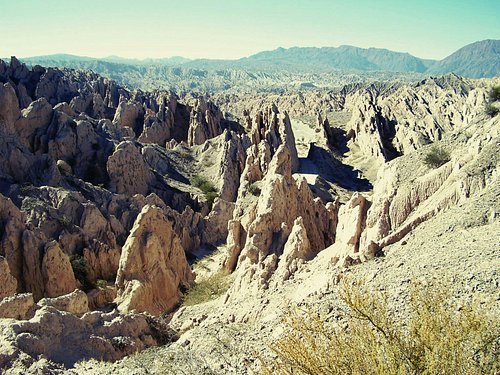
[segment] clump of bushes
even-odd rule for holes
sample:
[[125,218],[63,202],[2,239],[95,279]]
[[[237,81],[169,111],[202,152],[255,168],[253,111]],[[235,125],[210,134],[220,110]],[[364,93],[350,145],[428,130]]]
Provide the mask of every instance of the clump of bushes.
[[252,195],[256,196],[260,196],[261,192],[261,189],[257,183],[252,183],[251,185],[250,183],[248,190]]
[[417,284],[411,289],[409,305],[410,312],[407,323],[396,323],[393,314],[389,311],[387,295],[367,290],[365,284],[348,280],[340,284],[340,297],[347,307],[342,314],[348,326],[334,325],[315,313],[300,311],[291,312],[286,319],[284,336],[272,344],[271,349],[277,356],[277,360],[263,364],[263,372],[267,374],[450,374],[493,374],[500,370],[499,352],[500,348],[500,320],[497,315],[491,314],[484,307],[471,304],[459,307],[454,304],[447,289],[443,287],[434,288]]
[[487,103],[486,106],[486,113],[490,116],[492,117],[498,114],[500,110],[500,104],[498,103],[500,100],[500,86],[494,86],[491,90],[489,94],[489,98]]
[[95,287],[100,289],[104,289],[107,288],[108,284],[106,280],[100,279],[98,279],[95,283]]
[[227,291],[230,285],[228,276],[223,272],[219,272],[195,284],[186,291],[184,295],[184,305],[188,306],[203,303],[218,297]]
[[92,289],[93,286],[91,284],[88,280],[88,276],[89,266],[86,260],[83,256],[77,254],[73,254],[70,259],[71,264],[75,277],[80,283],[85,290]]
[[210,181],[204,177],[199,175],[195,175],[191,180],[192,185],[198,188],[203,192],[206,199],[211,208],[215,200],[219,196],[217,190],[214,184]]
[[443,148],[438,146],[432,146],[427,153],[424,158],[424,162],[428,167],[433,168],[438,168],[446,163],[451,160],[449,152]]

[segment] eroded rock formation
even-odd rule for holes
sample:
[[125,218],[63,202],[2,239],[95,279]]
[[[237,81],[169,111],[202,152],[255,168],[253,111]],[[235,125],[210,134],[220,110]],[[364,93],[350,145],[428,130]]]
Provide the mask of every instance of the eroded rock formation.
[[135,310],[142,312],[147,312],[156,315],[169,311],[179,303],[181,297],[179,289],[181,285],[189,285],[194,279],[186,259],[185,254],[180,242],[173,229],[171,223],[167,220],[163,211],[157,207],[146,205],[139,215],[123,248],[116,282],[118,295],[117,300],[119,310],[125,312]]

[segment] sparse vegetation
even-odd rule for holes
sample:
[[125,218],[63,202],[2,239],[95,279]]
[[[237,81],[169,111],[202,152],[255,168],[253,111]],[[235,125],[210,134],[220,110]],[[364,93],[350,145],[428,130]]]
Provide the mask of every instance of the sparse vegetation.
[[285,335],[271,346],[278,359],[272,363],[263,363],[264,373],[269,374],[463,374],[493,374],[500,370],[499,352],[500,348],[500,319],[482,306],[471,304],[458,307],[450,297],[449,288],[424,286],[418,283],[411,288],[409,305],[410,311],[407,324],[397,324],[389,308],[387,295],[367,290],[363,283],[348,280],[340,284],[340,297],[348,309],[341,314],[348,326],[336,325],[315,313],[300,311],[290,313],[285,322]]
[[493,117],[499,113],[500,109],[500,85],[498,86],[494,86],[491,90],[489,94],[489,98],[486,105],[486,111],[487,115]]
[[443,148],[438,146],[433,145],[427,153],[424,158],[424,163],[430,168],[438,168],[446,163],[451,160],[449,152]]
[[203,303],[218,297],[227,291],[230,285],[228,275],[222,272],[219,272],[197,283],[193,286],[187,290],[184,296],[184,305],[188,306]]
[[89,283],[87,277],[89,268],[88,264],[86,260],[83,256],[76,254],[70,258],[72,268],[76,279],[85,287],[89,286]]
[[260,186],[256,183],[252,183],[249,187],[248,190],[252,195],[256,196],[260,196],[261,192],[261,190]]
[[206,199],[211,208],[215,200],[219,195],[216,188],[213,183],[204,177],[199,175],[195,175],[191,180],[192,185],[198,188],[203,192]]
[[59,224],[65,229],[69,229],[70,225],[71,225],[71,221],[64,215],[58,219]]
[[98,279],[95,283],[96,288],[103,289],[105,289],[107,286],[108,285],[106,280]]

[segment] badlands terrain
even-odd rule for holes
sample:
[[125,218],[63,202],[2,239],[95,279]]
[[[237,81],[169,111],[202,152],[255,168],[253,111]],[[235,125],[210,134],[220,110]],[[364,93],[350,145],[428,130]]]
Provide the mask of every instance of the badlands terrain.
[[410,80],[391,80],[348,83],[337,89],[273,92],[214,92],[209,95],[128,89],[109,79],[88,71],[26,66],[15,58],[0,62],[0,367],[2,373],[145,374],[257,373],[276,358],[270,346],[284,334],[283,319],[293,307],[306,308],[335,319],[339,311],[338,284],[346,277],[365,280],[367,289],[386,292],[393,320],[404,321],[413,283],[452,285],[452,297],[464,305],[477,300],[496,314],[500,311],[500,205],[499,162],[500,124],[498,96],[490,95],[500,84],[500,78],[468,79],[454,74]]

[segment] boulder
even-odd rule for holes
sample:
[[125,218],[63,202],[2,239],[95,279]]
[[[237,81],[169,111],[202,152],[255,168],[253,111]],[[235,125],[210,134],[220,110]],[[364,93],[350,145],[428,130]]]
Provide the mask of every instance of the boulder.
[[77,289],[72,292],[55,298],[44,298],[36,303],[40,306],[50,306],[55,308],[60,311],[64,311],[75,315],[80,316],[89,311],[89,305],[87,295],[82,291]]
[[0,300],[0,318],[23,319],[21,320],[27,319],[33,314],[35,307],[33,296],[31,293],[26,293],[24,294],[18,294],[8,297],[4,298]]

